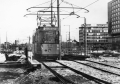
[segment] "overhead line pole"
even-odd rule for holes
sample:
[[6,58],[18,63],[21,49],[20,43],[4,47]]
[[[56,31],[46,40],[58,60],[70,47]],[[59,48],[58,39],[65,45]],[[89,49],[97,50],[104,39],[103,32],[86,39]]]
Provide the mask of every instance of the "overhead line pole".
[[59,0],[57,0],[57,18],[58,22],[59,34],[59,60],[61,60],[61,31],[60,24],[60,20],[59,7]]
[[86,57],[87,53],[87,39],[86,26],[86,18],[84,17],[83,16],[84,20],[84,41],[85,42],[84,45],[85,43],[84,47],[85,45],[84,49],[85,47],[84,53]]
[[52,0],[51,1],[51,27],[53,23],[52,22],[52,10],[53,12],[52,7]]
[[6,34],[6,50],[8,48],[7,45],[7,31]]

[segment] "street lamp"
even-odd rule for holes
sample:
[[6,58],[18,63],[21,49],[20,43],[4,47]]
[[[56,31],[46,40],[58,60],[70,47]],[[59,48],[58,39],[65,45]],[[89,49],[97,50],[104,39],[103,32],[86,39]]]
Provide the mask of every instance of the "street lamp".
[[70,25],[63,25],[65,26],[69,26],[69,43],[70,41]]
[[77,14],[77,18],[83,18],[84,20],[84,51],[85,57],[87,54],[87,39],[86,26],[86,18],[85,17],[81,17],[78,15]]
[[[68,44],[69,48],[69,52],[70,50],[70,25],[63,25],[65,26],[69,26],[69,42]],[[70,52],[69,53],[70,55]]]

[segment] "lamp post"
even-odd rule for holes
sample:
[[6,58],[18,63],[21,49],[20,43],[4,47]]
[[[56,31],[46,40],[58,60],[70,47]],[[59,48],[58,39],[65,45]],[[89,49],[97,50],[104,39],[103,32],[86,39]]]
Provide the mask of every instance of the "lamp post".
[[70,41],[70,25],[63,25],[65,26],[69,26],[69,43]]
[[66,33],[66,50],[67,48],[67,31]]
[[[68,44],[69,48],[69,52],[70,50],[70,25],[63,25],[65,26],[69,26],[69,42]],[[69,53],[70,55],[70,52]]]
[[81,17],[78,15],[77,14],[77,18],[83,18],[84,20],[84,54],[86,57],[87,53],[87,39],[86,26],[86,18],[85,17]]

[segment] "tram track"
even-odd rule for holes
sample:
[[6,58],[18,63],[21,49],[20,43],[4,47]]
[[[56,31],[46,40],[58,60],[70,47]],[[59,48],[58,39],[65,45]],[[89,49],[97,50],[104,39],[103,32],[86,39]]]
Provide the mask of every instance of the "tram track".
[[110,65],[103,63],[101,63],[89,60],[84,60],[86,61],[98,64],[106,66],[113,68],[120,69],[120,67],[117,67]]
[[[55,70],[59,70],[60,68],[63,69],[68,69],[73,72],[85,78],[90,81],[93,81],[98,84],[111,84],[111,82],[109,81],[104,80],[106,79],[102,79],[93,75],[87,73],[80,70],[78,70],[70,66],[66,65],[67,61],[66,63],[62,63],[61,61],[57,61],[43,62],[44,61],[41,62],[46,69],[47,69],[57,78],[64,84],[79,84],[77,83],[73,80],[69,80],[71,79],[64,77],[66,76],[61,75],[61,72],[60,74],[61,71],[59,72]],[[17,79],[23,81],[24,81],[24,79],[28,77],[30,72],[31,72],[39,68],[40,67],[36,67],[32,68],[27,70],[29,71],[27,71],[25,76],[22,77],[22,79]],[[51,66],[49,66],[49,62],[51,65],[52,62],[62,65],[60,66],[55,65],[57,66],[54,66],[54,64]],[[84,63],[80,63],[81,64],[86,65]],[[77,62],[75,63],[79,63],[80,62],[75,61]],[[119,76],[118,73],[117,76]],[[103,71],[106,72],[108,71]],[[73,62],[75,62],[74,60]],[[48,66],[47,64],[48,62]],[[89,67],[91,67],[90,65]],[[116,75],[115,73],[114,75]]]
[[42,62],[43,65],[55,75],[63,84],[77,84],[71,81],[72,80],[67,79],[55,71],[56,70],[50,69],[52,68],[46,65],[46,64]]
[[74,62],[87,66],[97,70],[111,74],[118,76],[120,76],[120,74],[119,74],[109,71],[99,68],[96,67],[89,64],[81,63],[83,62],[74,61]]
[[[61,83],[59,84],[63,83],[61,84],[77,84],[68,79],[58,73],[53,69],[51,69],[56,67],[57,68],[67,68],[65,67],[61,67],[57,66],[53,67],[55,66],[49,66],[45,63],[50,63],[54,61],[44,61],[46,62],[41,62],[45,68],[49,70],[53,75],[61,81]],[[21,84],[25,82],[26,80],[25,79],[29,77],[31,72],[33,72],[38,69],[39,70],[40,70],[42,69],[38,66],[34,67],[34,66],[27,68],[22,77],[18,78],[15,82],[14,84],[19,84],[19,83]],[[16,82],[20,82],[18,83]]]
[[85,73],[72,68],[73,67],[70,67],[60,62],[56,61],[58,63],[65,67],[66,67],[72,71],[80,75],[81,75],[86,78],[99,84],[111,84],[111,83],[106,81],[93,76],[89,75]]
[[[87,80],[93,81],[98,84],[111,84],[111,83],[105,80],[101,79],[98,78],[85,73],[75,69],[66,65],[65,64],[58,61],[53,61],[63,66],[59,67],[59,66],[56,67],[61,68],[66,68],[74,72],[79,75],[84,76],[82,77],[89,79]],[[60,79],[60,81],[64,84],[77,84],[73,82],[68,79],[66,79],[66,78],[62,76],[54,70],[51,68],[55,68],[52,66],[53,67],[48,66],[44,63],[42,62],[43,65],[49,70],[59,79]]]

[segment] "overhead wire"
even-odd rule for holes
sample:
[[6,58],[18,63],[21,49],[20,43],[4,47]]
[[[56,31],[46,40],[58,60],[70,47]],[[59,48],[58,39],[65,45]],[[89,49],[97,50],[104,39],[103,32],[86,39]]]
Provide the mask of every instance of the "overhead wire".
[[[80,9],[83,9],[86,10],[88,13],[89,11],[87,9],[80,7],[73,4],[65,1],[63,1],[64,3],[71,5],[73,7],[73,10],[74,10],[74,6],[79,7]],[[73,5],[74,5],[74,6]]]
[[[97,0],[88,5],[83,8],[81,8],[81,9],[75,12],[74,12],[74,6],[79,7],[80,6],[75,5],[65,1],[67,1],[61,0],[61,3],[59,5],[61,5],[63,2],[72,6],[73,9],[73,12],[69,12],[64,10],[62,10],[69,13],[73,13],[74,14],[82,10],[82,9],[85,9],[87,7],[97,2],[98,0]],[[28,14],[29,15],[35,12],[44,11],[44,10],[48,10],[51,7],[51,2],[49,7],[42,10],[39,10],[39,11],[34,11],[34,12],[32,12],[32,13]],[[49,3],[50,1],[48,1],[44,3],[35,6],[43,5],[43,4]],[[70,15],[62,19],[64,19],[68,18]],[[54,4],[54,3],[56,0],[53,1],[52,4]],[[32,7],[28,8],[27,10],[31,9]],[[38,13],[37,14],[38,15]],[[74,5],[74,6],[73,6]],[[33,6],[34,7],[34,6]],[[44,12],[43,12],[44,13]],[[26,14],[27,15],[27,14]],[[41,17],[42,17],[42,16]]]
[[60,1],[62,2],[58,5],[60,6],[63,2],[62,0]]
[[[37,12],[47,10],[49,9],[51,5],[50,3],[50,6],[47,8],[37,11],[33,11],[32,13],[26,14],[27,15]],[[47,2],[37,5],[35,5],[38,6],[49,2],[51,1],[47,1]],[[25,10],[28,10],[34,7],[36,6],[32,6],[33,7],[31,7]],[[55,0],[51,3],[53,3],[57,0]]]
[[[97,0],[88,5],[83,8],[86,8],[91,5],[97,2],[98,1],[100,0]],[[79,9],[76,13],[80,11]]]
[[[82,8],[88,8],[86,7],[90,6],[100,0],[97,0],[88,5]],[[64,18],[63,19],[63,20],[68,18],[69,16],[70,18],[70,15]],[[75,12],[76,13],[82,10],[82,9],[79,10]],[[79,7],[79,6],[72,4],[75,6]]]
[[45,2],[41,4],[33,6],[25,10],[27,10],[27,11],[33,7],[34,7],[45,4],[50,2],[51,1],[46,1],[48,2]]

